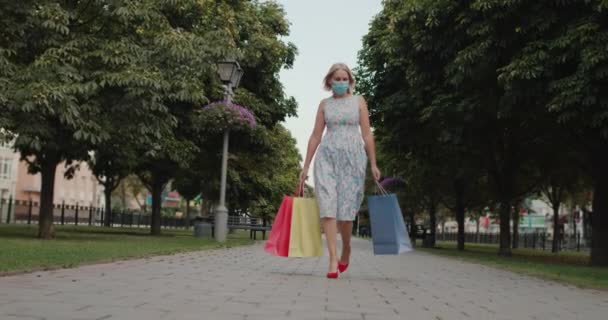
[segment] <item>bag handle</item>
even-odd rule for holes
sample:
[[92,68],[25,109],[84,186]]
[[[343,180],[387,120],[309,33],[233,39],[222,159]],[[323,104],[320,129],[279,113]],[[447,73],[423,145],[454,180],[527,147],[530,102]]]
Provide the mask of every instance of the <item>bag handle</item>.
[[375,181],[376,185],[376,193],[385,196],[389,194],[386,190],[379,182],[380,181]]
[[305,185],[305,181],[302,181],[297,187],[293,194],[294,197],[304,197],[305,191],[306,190]]

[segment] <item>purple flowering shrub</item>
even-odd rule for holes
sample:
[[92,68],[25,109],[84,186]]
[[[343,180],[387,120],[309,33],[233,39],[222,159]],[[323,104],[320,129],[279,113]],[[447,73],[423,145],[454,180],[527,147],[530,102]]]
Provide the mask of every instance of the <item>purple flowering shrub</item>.
[[203,123],[207,130],[220,132],[227,129],[234,130],[245,130],[254,129],[257,125],[255,117],[252,112],[245,107],[234,103],[227,103],[222,101],[220,102],[215,102],[208,105],[203,108]]

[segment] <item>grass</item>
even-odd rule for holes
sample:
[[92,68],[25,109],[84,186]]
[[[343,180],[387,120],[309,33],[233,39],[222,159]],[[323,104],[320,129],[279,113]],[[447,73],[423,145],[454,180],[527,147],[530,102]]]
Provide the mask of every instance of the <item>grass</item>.
[[193,238],[191,230],[163,230],[163,235],[154,237],[149,235],[149,229],[115,228],[56,226],[56,240],[40,240],[35,237],[37,233],[37,226],[11,225],[0,225],[0,275],[41,270],[75,267],[82,264],[111,261],[200,250],[251,244],[248,232],[237,232],[228,235],[228,239],[225,244],[219,244],[212,239]]
[[581,287],[608,290],[608,268],[594,267],[589,267],[589,255],[585,253],[569,252],[561,252],[557,255],[546,251],[530,249],[513,249],[513,257],[502,257],[497,254],[498,249],[497,245],[472,244],[466,243],[464,253],[457,250],[456,243],[448,242],[438,242],[435,249],[417,247],[423,251],[435,254],[454,258],[511,271],[517,273],[556,281]]

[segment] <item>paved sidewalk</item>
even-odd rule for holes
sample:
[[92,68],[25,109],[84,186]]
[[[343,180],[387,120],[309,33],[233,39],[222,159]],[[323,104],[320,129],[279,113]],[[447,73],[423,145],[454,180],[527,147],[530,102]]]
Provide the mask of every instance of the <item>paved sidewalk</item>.
[[261,243],[253,246],[152,258],[0,278],[0,320],[27,319],[67,320],[74,319],[185,319],[237,319],[241,320],[260,319],[351,319],[368,320],[415,319],[519,319],[608,319],[608,292],[581,289],[518,275],[485,267],[417,252],[405,255],[374,257],[368,241],[355,239],[352,266],[339,280],[325,280],[327,258],[313,259],[290,259],[271,257],[263,252]]

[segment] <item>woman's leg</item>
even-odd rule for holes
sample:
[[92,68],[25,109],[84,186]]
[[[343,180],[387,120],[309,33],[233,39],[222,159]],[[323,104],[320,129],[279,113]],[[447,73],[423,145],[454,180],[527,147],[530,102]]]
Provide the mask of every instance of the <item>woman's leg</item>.
[[337,226],[335,218],[322,218],[322,222],[323,228],[326,238],[329,255],[330,261],[329,268],[328,272],[337,272],[337,267],[338,263],[336,246],[337,238]]
[[342,243],[342,248],[341,259],[338,261],[342,264],[348,264],[350,259],[351,249],[351,240],[353,221],[338,221],[338,229],[341,235]]

